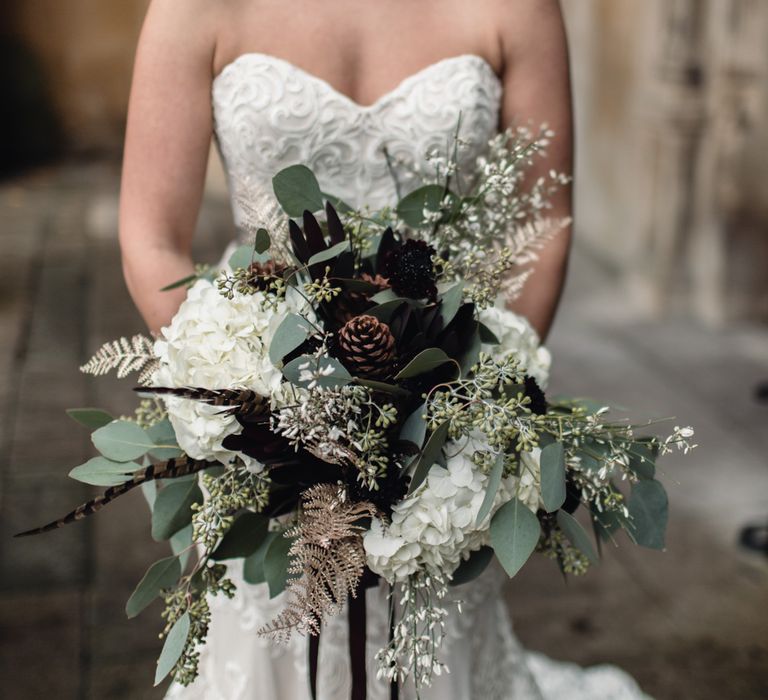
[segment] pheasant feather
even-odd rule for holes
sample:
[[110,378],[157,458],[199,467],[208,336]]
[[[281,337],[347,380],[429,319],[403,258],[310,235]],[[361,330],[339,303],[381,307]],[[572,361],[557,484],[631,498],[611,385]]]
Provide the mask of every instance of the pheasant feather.
[[170,395],[206,403],[213,406],[226,407],[225,413],[233,415],[240,415],[255,418],[262,416],[267,417],[270,411],[270,403],[268,399],[249,389],[216,390],[194,387],[173,388],[169,387],[140,387],[135,390],[144,393],[151,393],[159,395]]
[[60,528],[73,522],[81,520],[97,512],[107,504],[136,487],[146,482],[157,479],[167,479],[183,477],[213,466],[211,462],[194,460],[186,456],[178,459],[171,459],[165,462],[151,465],[134,473],[132,480],[109,488],[101,495],[81,505],[63,517],[46,525],[16,534],[15,537],[24,537],[40,534]]

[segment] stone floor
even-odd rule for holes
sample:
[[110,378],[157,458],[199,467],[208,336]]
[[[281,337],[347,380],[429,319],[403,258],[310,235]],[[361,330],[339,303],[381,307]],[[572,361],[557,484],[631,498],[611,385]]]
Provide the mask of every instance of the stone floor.
[[[655,698],[710,700],[768,698],[768,561],[735,546],[740,525],[768,519],[768,407],[752,400],[755,384],[768,377],[768,329],[745,325],[712,332],[686,319],[646,322],[624,307],[622,291],[586,252],[577,249],[561,315],[550,342],[556,358],[552,389],[558,393],[608,397],[618,404],[632,407],[632,416],[674,415],[697,428],[700,449],[687,459],[670,459],[665,468],[673,509],[667,553],[609,547],[603,565],[585,577],[565,584],[548,561],[537,561],[510,583],[508,597],[523,643],[553,656],[584,664],[607,662],[623,665]],[[122,283],[115,237],[117,171],[112,165],[58,167],[0,186],[1,245],[0,268],[0,683],[4,697],[17,699],[142,700],[162,697],[162,690],[151,688],[159,625],[157,605],[133,622],[125,619],[122,606],[147,565],[164,551],[151,541],[141,495],[132,494],[110,506],[111,513],[35,540],[12,540],[10,534],[64,512],[88,496],[88,488],[66,479],[67,470],[89,457],[88,437],[63,414],[66,407],[96,405],[118,413],[130,410],[131,398],[125,383],[83,377],[75,369],[103,341],[142,330]],[[218,199],[207,200],[199,223],[198,258],[214,261],[228,235],[226,208]]]

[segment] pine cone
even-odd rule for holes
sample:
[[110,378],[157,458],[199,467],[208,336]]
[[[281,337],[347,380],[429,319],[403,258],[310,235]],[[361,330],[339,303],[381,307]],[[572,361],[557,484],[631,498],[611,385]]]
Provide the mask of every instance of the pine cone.
[[353,375],[363,378],[381,380],[386,379],[393,372],[395,364],[395,341],[388,325],[369,315],[362,315],[351,319],[341,328],[338,334],[338,345],[341,359]]

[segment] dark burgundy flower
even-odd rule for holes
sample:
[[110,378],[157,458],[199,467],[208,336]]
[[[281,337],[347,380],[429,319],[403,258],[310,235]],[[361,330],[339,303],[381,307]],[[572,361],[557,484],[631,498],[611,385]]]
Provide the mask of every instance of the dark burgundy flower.
[[385,263],[384,274],[393,290],[399,295],[410,298],[435,300],[437,293],[435,282],[435,272],[432,259],[435,254],[435,249],[423,241],[409,239],[388,254]]

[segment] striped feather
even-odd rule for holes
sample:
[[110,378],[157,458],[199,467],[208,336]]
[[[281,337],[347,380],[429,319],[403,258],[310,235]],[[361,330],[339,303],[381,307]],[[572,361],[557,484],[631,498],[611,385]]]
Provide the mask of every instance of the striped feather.
[[25,537],[45,533],[83,519],[97,512],[107,504],[136,487],[146,482],[157,479],[167,479],[183,477],[213,466],[212,462],[195,460],[185,456],[177,459],[171,459],[165,462],[154,464],[136,472],[130,481],[106,489],[103,494],[79,506],[73,511],[61,518],[43,526],[16,534],[14,537]]
[[214,406],[227,407],[224,413],[232,415],[245,415],[250,416],[267,415],[270,409],[269,400],[253,391],[248,389],[214,390],[195,387],[172,388],[168,387],[139,387],[134,390],[143,393],[152,393],[160,395],[171,395],[192,400],[204,402]]

